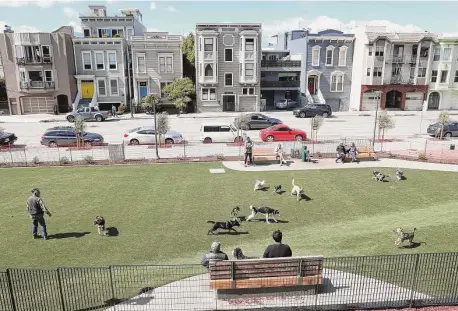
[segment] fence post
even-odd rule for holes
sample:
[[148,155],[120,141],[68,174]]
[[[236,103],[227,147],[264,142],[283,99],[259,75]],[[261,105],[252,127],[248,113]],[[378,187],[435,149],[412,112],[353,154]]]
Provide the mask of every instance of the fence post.
[[13,155],[12,157],[11,145],[9,149],[10,153],[11,162],[12,166],[14,164]]
[[7,269],[6,271],[8,287],[9,292],[10,296],[11,306],[12,304],[12,309],[13,311],[17,311],[17,308],[14,296],[12,282],[10,273],[10,269]]
[[412,308],[413,302],[414,291],[416,287],[417,281],[418,269],[420,258],[420,254],[416,254],[415,256],[416,258],[415,260],[414,273],[411,286],[411,292],[409,300],[410,300],[409,304],[409,308]]
[[109,273],[111,289],[112,297],[113,305],[114,303],[116,296],[115,298],[114,282],[113,284],[112,270],[111,266],[107,267],[109,268]]
[[61,301],[62,310],[65,311],[65,304],[63,292],[62,283],[60,272],[60,268],[57,268],[57,272],[59,287],[59,293]]
[[26,149],[24,147],[24,156],[26,168],[28,166],[27,157]]
[[187,140],[183,141],[183,150],[184,154],[183,155],[184,159],[186,159],[186,145],[187,141],[185,141]]
[[69,147],[70,157],[70,162],[74,163],[73,162],[72,151],[72,147]]
[[426,157],[427,147],[428,140],[425,140],[424,153]]

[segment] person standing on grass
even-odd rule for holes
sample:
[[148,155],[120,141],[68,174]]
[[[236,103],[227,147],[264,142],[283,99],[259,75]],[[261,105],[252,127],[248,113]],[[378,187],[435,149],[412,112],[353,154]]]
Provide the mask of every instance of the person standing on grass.
[[279,230],[275,230],[272,235],[273,239],[275,242],[275,244],[269,245],[266,249],[263,255],[263,258],[271,258],[288,257],[292,257],[292,251],[288,244],[282,244],[282,232]]
[[118,117],[117,114],[117,109],[115,105],[112,105],[112,116],[114,117]]
[[246,168],[247,165],[247,161],[249,157],[250,163],[250,165],[254,164],[252,163],[252,159],[253,143],[250,138],[251,137],[247,137],[245,145],[245,157],[244,162]]
[[44,239],[48,239],[48,234],[46,230],[46,224],[44,216],[45,212],[49,217],[51,214],[47,209],[43,201],[40,196],[40,191],[37,187],[32,190],[32,195],[28,198],[27,203],[27,208],[30,215],[32,219],[32,234],[34,239],[38,239],[37,231],[37,227],[39,223],[42,232],[42,236]]

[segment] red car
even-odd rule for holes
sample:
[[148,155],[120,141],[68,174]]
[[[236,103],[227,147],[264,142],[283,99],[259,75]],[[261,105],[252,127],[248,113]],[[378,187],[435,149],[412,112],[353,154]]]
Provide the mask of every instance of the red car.
[[306,132],[302,130],[297,129],[293,129],[286,125],[282,124],[278,124],[262,130],[260,132],[260,136],[263,141],[273,142],[274,141],[305,141],[307,137]]

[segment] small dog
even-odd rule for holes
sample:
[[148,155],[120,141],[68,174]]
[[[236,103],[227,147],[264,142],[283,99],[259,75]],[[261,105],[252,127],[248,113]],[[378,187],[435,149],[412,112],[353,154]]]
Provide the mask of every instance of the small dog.
[[93,224],[98,227],[98,234],[101,235],[106,235],[105,228],[105,219],[101,216],[96,216]]
[[396,177],[397,181],[403,180],[404,177],[403,172],[400,168],[397,168],[396,171]]
[[278,185],[274,187],[274,189],[273,193],[281,194],[282,192],[282,186],[280,185]]
[[255,207],[252,205],[250,205],[251,214],[247,217],[246,221],[249,221],[257,215],[258,213],[263,214],[265,215],[266,219],[266,223],[269,223],[269,217],[273,217],[272,218],[275,222],[279,222],[275,219],[274,215],[280,216],[280,214],[279,210],[276,210],[269,207]]
[[295,181],[293,178],[292,182],[293,190],[292,188],[291,195],[296,195],[298,202],[301,199],[302,195],[304,192],[303,188],[297,185],[295,185]]
[[262,181],[256,180],[254,187],[254,191],[261,190],[263,190],[265,187],[265,180]]
[[239,211],[240,213],[240,208],[237,206],[233,208],[230,214],[231,217],[233,221],[241,222],[240,221],[240,220],[238,216]]
[[378,182],[383,182],[385,179],[390,177],[390,175],[387,175],[381,172],[377,171],[373,171],[373,175],[372,179],[373,179]]
[[244,255],[241,249],[242,248],[235,248],[232,253],[233,257],[238,260],[247,259],[248,259],[248,257]]
[[221,229],[228,230],[228,232],[233,231],[237,233],[237,231],[232,227],[240,226],[240,223],[237,221],[218,222],[212,221],[207,221],[207,223],[211,223],[213,224],[212,228],[208,231],[207,235],[212,234],[214,234],[216,230]]
[[403,242],[408,241],[409,243],[408,247],[409,246],[412,246],[414,237],[415,236],[416,228],[414,228],[412,232],[408,233],[404,232],[404,230],[403,229],[399,227],[392,231],[395,233],[396,233],[397,237],[395,241],[395,245],[398,246],[402,244]]

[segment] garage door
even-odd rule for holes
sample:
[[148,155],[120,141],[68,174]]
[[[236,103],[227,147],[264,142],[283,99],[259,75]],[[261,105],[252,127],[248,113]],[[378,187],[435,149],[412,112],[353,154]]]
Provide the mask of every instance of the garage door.
[[376,106],[377,100],[375,95],[371,92],[367,93],[364,93],[363,96],[362,102],[362,106],[361,110],[364,111],[374,111],[376,110]]
[[255,95],[240,95],[239,98],[239,111],[244,112],[251,112],[256,111],[257,103],[257,98],[259,98]]
[[23,113],[26,114],[52,114],[54,111],[55,100],[51,97],[23,97],[22,100]]
[[422,92],[407,92],[406,95],[405,107],[404,110],[415,111],[420,111],[422,110],[423,100],[423,96],[424,96]]

